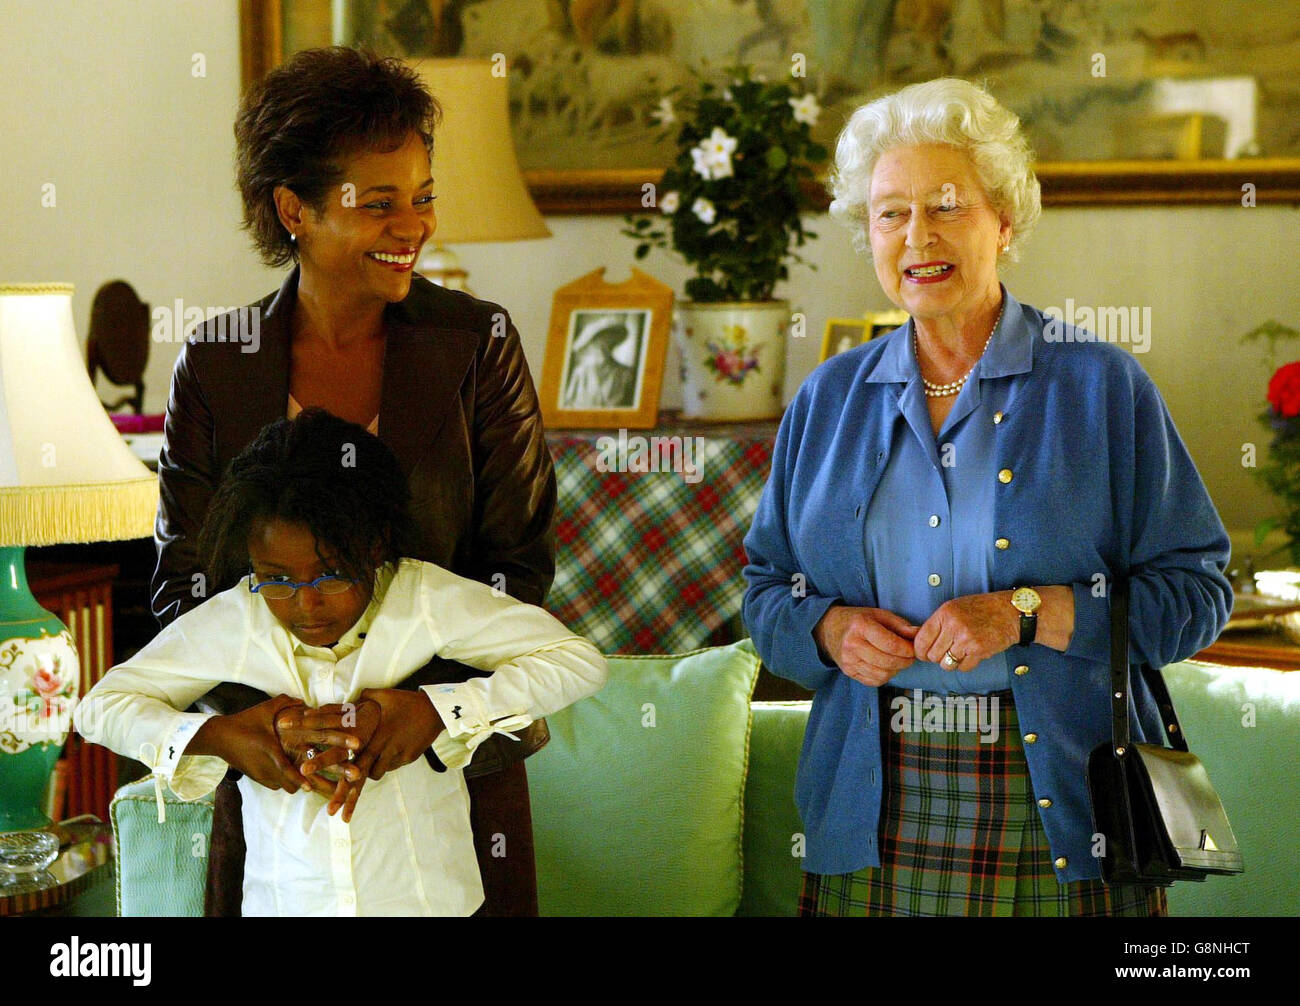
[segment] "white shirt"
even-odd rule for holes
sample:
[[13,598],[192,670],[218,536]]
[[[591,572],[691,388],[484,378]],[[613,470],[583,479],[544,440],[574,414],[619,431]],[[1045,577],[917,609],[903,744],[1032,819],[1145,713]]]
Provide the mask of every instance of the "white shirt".
[[516,729],[599,690],[608,674],[600,652],[544,611],[428,563],[407,559],[379,571],[372,601],[359,620],[332,649],[297,641],[243,581],[175,620],[130,660],[114,668],[82,699],[74,715],[77,728],[86,739],[142,761],[182,799],[193,800],[214,789],[228,768],[220,757],[184,755],[184,748],[210,714],[182,712],[218,682],[244,683],[272,695],[286,694],[312,706],[356,700],[364,688],[391,688],[438,654],[493,673],[490,677],[424,688],[446,726],[432,747],[449,771],[438,773],[422,757],[365,785],[350,824],[326,813],[327,800],[317,793],[270,790],[245,777],[240,780],[246,847],[243,911],[244,915],[470,915],[483,901],[462,769],[479,743],[496,731]]

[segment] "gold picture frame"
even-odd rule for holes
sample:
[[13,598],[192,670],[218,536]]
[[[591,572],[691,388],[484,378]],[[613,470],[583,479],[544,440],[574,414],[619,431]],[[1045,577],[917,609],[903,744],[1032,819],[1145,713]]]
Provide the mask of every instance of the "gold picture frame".
[[834,356],[854,348],[868,340],[868,322],[862,318],[829,318],[826,323],[822,339],[819,362],[824,362]]
[[656,427],[674,298],[673,289],[633,267],[630,279],[618,284],[606,283],[602,267],[558,289],[554,296],[540,389],[542,417],[547,428],[648,429]]
[[907,323],[910,318],[909,314],[901,309],[891,309],[886,311],[868,312],[863,316],[868,326],[868,332],[865,341],[869,341]]
[[834,356],[861,345],[906,323],[910,316],[903,310],[895,309],[890,311],[869,312],[858,318],[831,318],[827,320],[822,339],[819,362],[824,362]]
[[[1221,123],[1212,112],[1197,110],[1133,119],[1131,111],[1116,105],[1125,132],[1158,144],[1161,160],[1043,160],[1036,168],[1046,206],[1183,204],[1252,205],[1300,202],[1300,156],[1215,158],[1200,155],[1215,148]],[[1044,115],[1063,115],[1107,86],[1121,96],[1139,93],[1143,87],[1196,83],[1198,73],[1212,82],[1222,78],[1222,64],[1242,65],[1235,50],[1217,50],[1215,26],[1233,15],[1213,8],[1217,0],[1191,0],[1164,34],[1151,35],[1141,30],[1142,70],[1122,87],[1107,80],[1103,46],[1080,71],[1079,87],[1091,79],[1078,101],[1054,97],[1040,86],[1030,97]],[[642,211],[645,186],[659,183],[664,165],[648,166],[634,156],[619,167],[568,168],[526,167],[525,178],[541,212],[549,214],[632,213]],[[286,6],[297,12],[296,19],[326,37],[363,4],[403,7],[394,0],[240,0],[241,76],[245,88],[279,63],[302,31],[300,23],[284,28]],[[1027,49],[1014,54],[1005,38],[987,53],[968,53],[977,68],[981,59],[994,69],[966,74],[1016,94],[1014,80],[1033,63]],[[1119,0],[1101,0],[1091,15],[1104,34],[1126,38],[1134,7]],[[924,30],[945,28],[938,22],[929,26],[876,24],[871,30],[876,46],[888,46],[901,31],[925,51]],[[571,42],[595,53],[612,40],[589,37],[593,24],[565,24]],[[723,33],[712,63],[721,66],[732,60],[739,38]],[[662,15],[672,20],[689,0],[664,0]],[[547,17],[573,18],[573,10],[537,3]],[[759,39],[773,26],[756,23],[745,38]],[[1259,94],[1276,93],[1260,70]],[[814,186],[817,209],[825,209],[829,199]],[[447,17],[452,9],[440,2],[429,4]],[[1281,138],[1262,134],[1265,150]],[[1293,4],[1300,17],[1300,0],[1285,0],[1284,6]],[[845,66],[868,65],[859,60],[849,60]],[[944,72],[962,77],[960,67]],[[1106,102],[1097,97],[1096,108],[1106,108]],[[870,9],[892,10],[892,4]],[[1001,30],[1013,32],[1009,21]]]

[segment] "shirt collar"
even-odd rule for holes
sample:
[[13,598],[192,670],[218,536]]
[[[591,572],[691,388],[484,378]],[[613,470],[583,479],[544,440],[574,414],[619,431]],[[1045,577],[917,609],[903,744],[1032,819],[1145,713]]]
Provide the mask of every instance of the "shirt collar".
[[303,654],[320,654],[324,651],[332,654],[335,660],[341,659],[361,646],[382,603],[395,572],[392,564],[384,564],[376,573],[374,588],[370,602],[359,618],[332,647],[319,647],[305,643],[287,629],[280,628],[289,635],[294,655]]
[[[1002,286],[1004,305],[1002,315],[987,349],[977,366],[979,378],[1000,378],[1029,372],[1032,368],[1033,348],[1033,333],[1021,304]],[[918,377],[918,369],[913,348],[914,321],[910,317],[908,323],[884,337],[888,343],[864,378],[869,383],[907,383]]]

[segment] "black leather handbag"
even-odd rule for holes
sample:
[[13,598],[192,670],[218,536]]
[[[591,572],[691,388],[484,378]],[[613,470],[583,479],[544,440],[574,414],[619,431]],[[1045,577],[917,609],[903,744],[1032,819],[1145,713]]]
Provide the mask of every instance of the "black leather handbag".
[[1111,665],[1112,743],[1099,745],[1089,754],[1087,777],[1094,829],[1104,840],[1100,864],[1104,883],[1167,887],[1179,880],[1204,881],[1208,876],[1242,873],[1244,864],[1226,814],[1202,763],[1189,750],[1160,670],[1139,665],[1136,672],[1145,676],[1157,703],[1171,748],[1156,744],[1130,743],[1129,696],[1130,681],[1129,650],[1128,583],[1118,581],[1111,586]]

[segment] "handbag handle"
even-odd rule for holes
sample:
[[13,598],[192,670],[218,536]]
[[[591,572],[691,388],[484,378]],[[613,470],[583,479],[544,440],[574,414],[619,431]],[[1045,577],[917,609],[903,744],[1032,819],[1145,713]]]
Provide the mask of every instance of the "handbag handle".
[[[1130,685],[1129,642],[1129,586],[1127,580],[1112,580],[1110,609],[1111,627],[1111,658],[1112,749],[1117,758],[1121,758],[1129,751],[1130,731],[1128,696]],[[1186,752],[1188,747],[1160,669],[1139,666],[1139,673],[1150,669],[1150,674],[1144,675],[1156,701],[1169,743],[1173,749]]]

